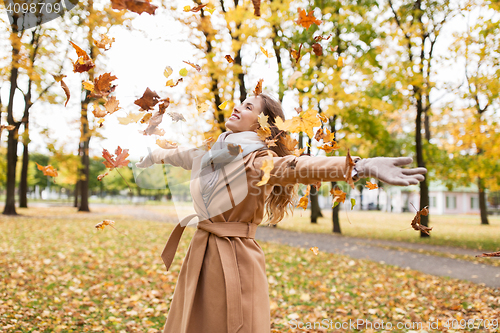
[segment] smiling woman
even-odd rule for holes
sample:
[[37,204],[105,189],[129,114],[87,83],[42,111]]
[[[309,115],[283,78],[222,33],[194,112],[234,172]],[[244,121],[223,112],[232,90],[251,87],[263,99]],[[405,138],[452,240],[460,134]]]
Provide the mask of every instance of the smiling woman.
[[[296,205],[298,184],[315,184],[322,181],[343,181],[348,173],[347,158],[342,156],[295,156],[288,147],[287,142],[290,138],[286,132],[277,128],[275,120],[278,116],[284,119],[281,103],[269,95],[260,94],[248,98],[235,109],[225,125],[230,131],[221,134],[210,150],[177,148],[155,150],[135,166],[142,168],[164,163],[192,170],[190,189],[196,213],[183,218],[171,234],[162,253],[162,258],[168,270],[174,257],[179,241],[186,226],[191,219],[198,217],[197,231],[194,235],[182,265],[163,332],[196,333],[269,333],[271,320],[268,283],[265,268],[265,257],[261,248],[254,238],[256,230],[266,214],[270,223],[277,223],[284,218],[288,208],[292,211]],[[373,175],[378,173],[389,183],[399,185],[420,182],[426,169],[402,169],[395,166],[410,163],[407,158],[367,159],[371,163],[361,163],[360,173]],[[260,113],[266,116],[274,143],[268,146],[257,133]],[[353,157],[357,161],[361,161],[360,157]],[[237,145],[241,149],[233,150]]]

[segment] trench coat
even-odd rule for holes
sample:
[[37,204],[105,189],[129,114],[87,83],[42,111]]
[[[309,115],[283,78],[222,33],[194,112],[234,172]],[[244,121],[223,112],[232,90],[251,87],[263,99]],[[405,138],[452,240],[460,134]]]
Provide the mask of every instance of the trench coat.
[[[265,147],[251,152],[242,158],[247,182],[238,186],[247,187],[248,193],[241,202],[235,203],[231,193],[238,190],[227,185],[231,182],[230,170],[217,185],[214,193],[226,193],[228,200],[218,200],[215,205],[223,201],[232,203],[233,207],[220,214],[205,219],[202,217],[205,206],[200,193],[199,169],[201,156],[207,152],[197,148],[180,147],[168,150],[168,154],[161,162],[191,170],[190,189],[196,214],[189,215],[180,222],[172,232],[162,253],[162,258],[168,270],[175,255],[178,243],[187,222],[197,215],[199,220],[196,231],[190,243],[181,268],[163,332],[174,333],[269,333],[271,321],[268,282],[266,277],[264,252],[254,238],[256,229],[263,219],[265,200],[275,185],[283,186],[296,183],[313,184],[319,181],[343,181],[346,168],[346,157],[302,156],[289,155],[282,158]],[[260,186],[255,186],[261,179],[264,173],[260,168],[264,160],[269,159],[268,150],[272,153],[274,166],[267,184]],[[354,161],[360,157],[353,157]]]

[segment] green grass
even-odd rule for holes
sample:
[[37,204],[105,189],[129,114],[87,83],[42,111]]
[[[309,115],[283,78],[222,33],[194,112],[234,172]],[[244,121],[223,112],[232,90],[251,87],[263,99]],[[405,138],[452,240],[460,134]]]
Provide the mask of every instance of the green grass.
[[[23,216],[2,216],[0,239],[0,332],[113,332],[124,333],[131,332],[152,333],[161,332],[168,310],[182,260],[195,229],[187,228],[170,271],[167,273],[159,255],[174,225],[134,219],[118,215],[119,207],[94,207],[91,213],[78,213],[71,207],[18,209]],[[346,256],[320,252],[317,256],[308,250],[269,243],[260,243],[266,255],[266,267],[268,274],[272,324],[272,332],[307,332],[291,328],[293,319],[305,323],[319,323],[325,319],[334,322],[345,322],[363,319],[372,322],[407,322],[440,322],[439,332],[447,332],[442,323],[454,319],[467,319],[476,320],[500,318],[500,291],[453,279],[435,277],[407,269],[401,269],[364,260],[354,260]],[[117,231],[108,227],[99,231],[93,227],[104,219],[114,220]],[[477,332],[499,332],[500,330],[470,329]],[[390,332],[404,332],[409,330],[393,330]]]
[[[349,211],[341,210],[340,215],[342,235],[355,237],[399,241],[466,248],[481,251],[500,251],[500,216],[488,216],[490,225],[481,225],[478,215],[430,215],[431,237],[425,238],[420,238],[420,232],[413,230],[410,226],[415,214],[411,213],[403,213],[399,214],[376,211]],[[287,217],[278,224],[278,228],[289,230],[305,232],[332,233],[331,209],[322,209],[323,218],[319,218],[317,224],[310,223],[310,210],[294,209],[293,217]]]

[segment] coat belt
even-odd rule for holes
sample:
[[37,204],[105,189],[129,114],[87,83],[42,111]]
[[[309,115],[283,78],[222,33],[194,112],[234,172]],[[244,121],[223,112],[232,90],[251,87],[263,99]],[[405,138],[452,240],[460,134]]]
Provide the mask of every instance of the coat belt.
[[[227,312],[227,324],[229,333],[236,333],[243,324],[243,311],[241,297],[241,284],[235,251],[228,237],[232,237],[249,238],[254,239],[257,227],[257,224],[249,222],[214,222],[207,220],[199,221],[197,228],[215,235],[223,270],[226,290]],[[194,217],[201,215],[195,214],[191,214],[182,219],[176,226],[169,237],[161,256],[168,271],[175,255],[182,234],[188,222]]]

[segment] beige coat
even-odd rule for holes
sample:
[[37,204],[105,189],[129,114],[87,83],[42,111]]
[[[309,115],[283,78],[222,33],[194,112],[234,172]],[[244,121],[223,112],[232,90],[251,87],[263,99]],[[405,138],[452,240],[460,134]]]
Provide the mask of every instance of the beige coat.
[[[268,285],[265,268],[265,257],[261,248],[254,238],[256,227],[261,223],[264,213],[264,202],[274,185],[284,185],[297,183],[312,184],[321,181],[340,181],[344,179],[345,157],[303,156],[297,157],[293,155],[282,157],[273,152],[274,168],[271,172],[271,177],[266,185],[260,186],[254,185],[262,179],[263,172],[260,168],[264,160],[270,158],[267,153],[267,149],[263,148],[252,152],[242,158],[246,175],[248,192],[245,198],[231,209],[209,219],[201,220],[192,239],[181,269],[163,333],[270,333],[270,313]],[[197,149],[176,148],[170,150],[172,154],[163,161],[192,171],[192,175],[199,172],[199,160],[206,151]],[[169,269],[184,228],[179,223],[170,236],[161,257]],[[199,179],[192,177],[190,188],[196,212],[201,213],[200,203],[204,205],[201,197]],[[220,187],[215,191],[228,192],[232,203],[231,189],[226,183],[232,179],[223,178]],[[191,215],[182,220],[183,226],[196,215]]]

